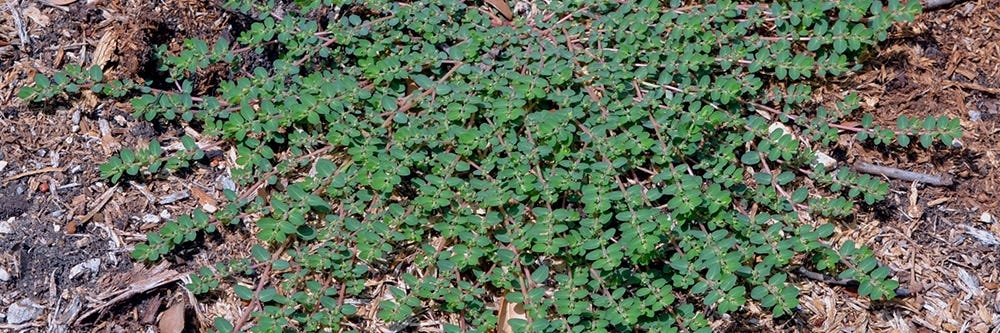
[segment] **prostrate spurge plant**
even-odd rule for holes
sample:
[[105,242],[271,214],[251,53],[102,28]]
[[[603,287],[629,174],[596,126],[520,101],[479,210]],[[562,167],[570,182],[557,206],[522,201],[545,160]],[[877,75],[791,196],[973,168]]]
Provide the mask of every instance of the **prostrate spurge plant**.
[[[837,123],[857,107],[857,97],[849,94],[834,108],[803,108],[811,93],[810,85],[795,81],[845,73],[858,68],[851,61],[885,35],[892,22],[915,17],[919,2],[848,0],[830,2],[795,0],[767,4],[600,1],[536,1],[509,23],[486,5],[444,0],[415,2],[304,0],[291,3],[232,1],[227,5],[256,20],[232,45],[191,40],[176,54],[161,48],[158,60],[175,91],[156,90],[129,82],[103,82],[98,70],[69,69],[51,81],[41,75],[19,95],[35,102],[84,87],[116,97],[130,94],[137,118],[189,125],[236,148],[238,166],[231,171],[244,192],[226,191],[230,204],[212,215],[200,210],[167,224],[133,252],[136,259],[154,261],[168,255],[174,247],[225,226],[247,225],[261,243],[250,258],[203,269],[190,286],[196,293],[208,292],[241,276],[255,278],[256,286],[233,285],[237,296],[262,304],[253,314],[252,331],[313,331],[363,326],[359,307],[377,304],[379,320],[399,326],[422,318],[431,310],[446,331],[491,331],[508,318],[496,309],[505,302],[524,306],[527,319],[509,319],[512,329],[541,332],[668,331],[709,331],[710,318],[742,308],[750,298],[779,316],[796,312],[798,291],[788,280],[791,264],[859,280],[861,294],[876,299],[892,298],[897,284],[866,248],[849,243],[837,249],[822,241],[836,229],[829,221],[851,214],[853,199],[874,203],[888,193],[886,184],[844,169],[826,170],[813,164],[816,149],[837,139]],[[106,177],[144,178],[195,165],[204,155],[192,139],[184,137],[181,152],[165,154],[159,143],[120,155],[101,168]],[[960,135],[956,124],[945,119],[905,120],[897,131],[865,125],[855,131],[884,143],[918,136],[925,146]],[[192,96],[193,74],[221,61],[234,73],[205,96]],[[272,60],[266,67],[246,68],[247,51]],[[215,328],[226,332],[238,324],[219,318]],[[781,121],[797,135],[773,128]]]

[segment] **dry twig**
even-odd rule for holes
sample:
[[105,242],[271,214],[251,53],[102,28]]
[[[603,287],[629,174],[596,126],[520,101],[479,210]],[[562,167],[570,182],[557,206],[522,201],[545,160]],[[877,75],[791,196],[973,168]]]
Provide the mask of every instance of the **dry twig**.
[[941,8],[953,5],[965,1],[963,0],[921,0],[921,4],[924,10],[928,10]]
[[31,40],[26,27],[25,26],[20,15],[20,0],[9,0],[2,6],[0,6],[0,12],[5,11],[9,11],[14,22],[15,28],[21,41],[21,46],[31,45]]
[[[809,279],[832,285],[841,286],[851,288],[857,288],[860,284],[857,280],[847,279],[838,279],[830,278],[821,273],[810,271],[802,267],[798,267],[793,273]],[[908,297],[912,294],[907,288],[899,287],[894,290],[896,297]]]
[[859,162],[854,164],[854,169],[859,172],[864,173],[882,176],[890,178],[898,179],[910,182],[914,181],[936,186],[949,186],[953,185],[953,177],[947,174],[942,176],[919,173],[890,167],[878,166],[869,163]]
[[84,224],[93,218],[97,213],[101,211],[105,204],[107,203],[118,188],[118,184],[109,189],[98,198],[96,204],[90,208],[90,212],[78,221],[72,221],[66,225],[66,229],[67,233],[71,234],[75,233],[77,226]]
[[12,176],[3,179],[2,183],[6,184],[11,181],[21,178],[33,175],[50,172],[61,172],[65,171],[65,167],[47,167],[39,169],[25,172]]

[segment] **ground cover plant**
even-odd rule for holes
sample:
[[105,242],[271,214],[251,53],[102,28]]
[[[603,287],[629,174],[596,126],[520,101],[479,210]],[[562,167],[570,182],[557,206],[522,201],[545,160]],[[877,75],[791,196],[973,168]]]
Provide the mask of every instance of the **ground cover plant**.
[[[858,281],[859,294],[880,300],[894,297],[898,284],[865,246],[826,243],[838,219],[850,215],[855,201],[872,204],[883,198],[889,188],[875,178],[817,164],[815,152],[846,133],[877,144],[948,143],[959,134],[957,120],[900,118],[897,129],[876,128],[864,117],[859,128],[840,125],[859,104],[854,94],[829,107],[809,105],[812,80],[851,72],[868,47],[883,39],[894,21],[914,18],[920,4],[860,0],[835,2],[717,3],[578,1],[527,4],[514,12],[495,2],[426,1],[410,3],[363,1],[232,2],[226,5],[252,23],[234,41],[188,41],[186,50],[172,54],[161,48],[157,57],[166,80],[141,83],[104,80],[101,69],[72,67],[51,77],[40,76],[18,96],[39,103],[84,89],[131,101],[136,117],[167,125],[186,124],[235,148],[237,165],[231,172],[243,190],[226,192],[230,202],[215,213],[199,210],[166,224],[132,252],[136,260],[157,261],[202,235],[224,227],[252,233],[260,243],[249,257],[204,268],[189,287],[200,294],[231,287],[253,310],[251,321],[216,319],[218,331],[312,331],[344,328],[361,321],[358,307],[377,303],[379,320],[402,325],[425,310],[454,315],[459,319],[440,323],[446,331],[488,331],[505,324],[515,331],[709,331],[709,319],[756,301],[779,317],[795,313],[798,291],[787,279],[795,265]],[[166,152],[159,142],[123,151],[100,169],[113,182],[158,177],[202,166],[205,154],[192,137],[181,137],[182,151]],[[195,95],[200,72],[220,63],[230,70],[226,79]],[[385,300],[367,282],[395,276]],[[523,305],[527,318],[508,318],[497,304]],[[232,283],[235,274],[256,279],[252,287]]]

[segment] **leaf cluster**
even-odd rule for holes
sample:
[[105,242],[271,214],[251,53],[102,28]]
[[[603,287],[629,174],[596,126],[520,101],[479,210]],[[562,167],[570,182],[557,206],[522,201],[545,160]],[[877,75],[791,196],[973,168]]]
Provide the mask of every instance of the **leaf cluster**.
[[[112,97],[130,96],[137,118],[192,125],[236,151],[235,181],[252,191],[225,193],[230,203],[212,215],[201,210],[168,223],[132,252],[138,260],[155,261],[169,255],[175,247],[225,226],[246,226],[260,243],[248,259],[209,267],[192,277],[191,290],[207,294],[238,275],[257,278],[257,286],[232,285],[237,296],[263,305],[253,313],[252,332],[346,330],[345,322],[361,320],[359,306],[374,306],[379,320],[401,326],[428,310],[457,314],[444,331],[492,331],[504,320],[517,330],[547,332],[656,331],[710,331],[709,319],[757,302],[778,317],[795,313],[799,298],[788,267],[802,264],[859,281],[859,292],[878,300],[894,297],[889,268],[878,267],[869,249],[849,244],[837,248],[825,240],[837,229],[831,221],[851,214],[855,199],[874,204],[889,192],[886,183],[848,170],[814,168],[815,148],[834,142],[839,134],[833,126],[857,107],[857,95],[849,95],[834,109],[800,110],[812,90],[803,81],[851,72],[864,49],[884,39],[891,24],[918,14],[919,2],[848,0],[833,2],[781,1],[747,5],[730,1],[691,5],[678,1],[552,1],[508,23],[465,1],[444,0],[412,2],[303,0],[277,14],[275,2],[231,1],[226,5],[256,20],[234,43],[190,40],[180,52],[159,51],[162,72],[178,89],[165,92],[120,81],[106,82],[91,69],[87,78],[69,69],[51,83],[43,75],[18,95],[37,102],[89,85]],[[205,156],[192,140],[181,138],[185,150],[164,157],[158,142],[136,152],[124,150],[100,169],[106,178],[154,177],[188,167]],[[922,141],[958,137],[955,121],[903,119],[891,136],[867,122],[857,135],[886,143],[916,135]],[[193,75],[219,63],[234,72],[206,96],[193,96]],[[494,309],[500,298],[524,307],[527,319],[510,319]],[[245,69],[247,51],[270,57],[270,64]],[[219,319],[215,328],[229,332],[238,324]],[[796,128],[796,133],[774,128],[776,121]],[[387,281],[376,288],[368,281]]]

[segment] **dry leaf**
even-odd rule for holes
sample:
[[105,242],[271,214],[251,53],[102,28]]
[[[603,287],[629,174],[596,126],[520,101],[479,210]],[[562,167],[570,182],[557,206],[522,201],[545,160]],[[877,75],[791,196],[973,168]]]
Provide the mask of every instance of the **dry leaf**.
[[156,294],[158,295],[153,295],[140,312],[141,313],[139,322],[145,325],[149,325],[157,321],[157,317],[158,311],[162,303],[162,295]]
[[499,333],[512,333],[514,332],[513,328],[509,325],[508,321],[512,319],[518,319],[527,320],[523,304],[510,302],[503,298],[499,300],[500,304],[498,318],[499,327],[498,330]]
[[161,333],[178,333],[182,332],[185,326],[184,312],[184,304],[180,302],[175,304],[165,311],[160,318],[158,325],[159,331]]
[[50,18],[42,13],[38,7],[32,5],[22,10],[22,14],[29,18],[38,25],[42,27],[47,27],[50,23]]
[[76,2],[78,0],[44,0],[46,3],[57,6],[63,6],[71,4]]
[[508,20],[513,20],[513,12],[510,7],[505,0],[485,0],[485,2],[495,8]]
[[118,47],[118,38],[119,38],[117,30],[113,29],[107,29],[102,36],[93,54],[93,57],[90,64],[102,67],[110,61]]
[[935,199],[927,203],[928,208],[929,207],[933,207],[951,201],[952,197],[945,197],[941,198]]
[[918,184],[915,180],[911,185],[909,195],[908,197],[909,201],[909,206],[907,209],[907,216],[911,219],[919,219],[923,215],[924,211],[923,207],[918,203],[919,196],[918,189]]
[[198,187],[193,185],[194,186],[189,186],[192,196],[194,196],[203,207],[208,206],[214,206],[212,207],[218,206],[218,201],[209,195]]

